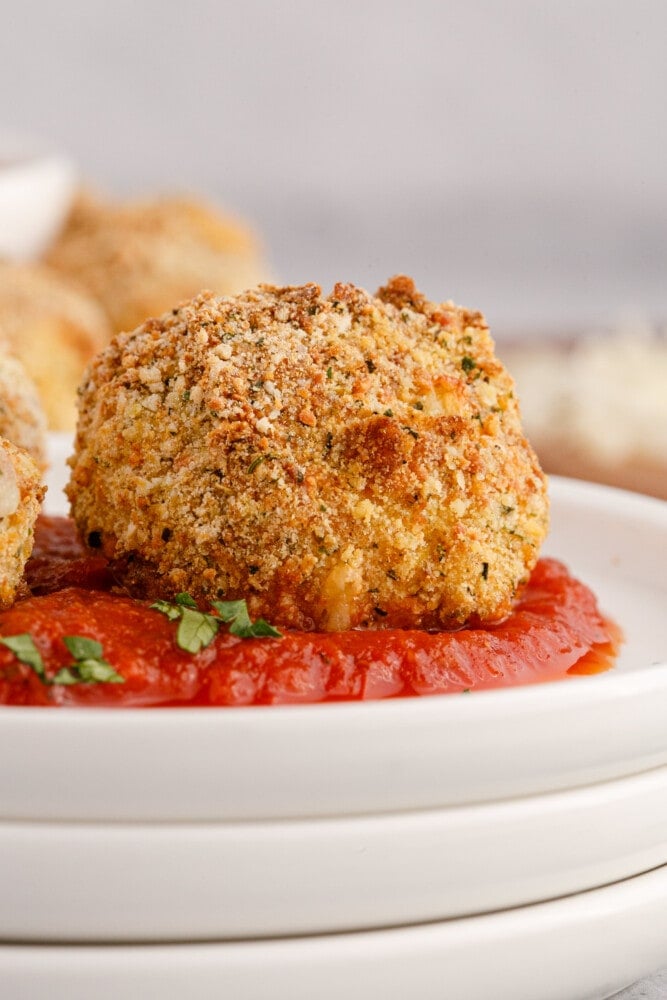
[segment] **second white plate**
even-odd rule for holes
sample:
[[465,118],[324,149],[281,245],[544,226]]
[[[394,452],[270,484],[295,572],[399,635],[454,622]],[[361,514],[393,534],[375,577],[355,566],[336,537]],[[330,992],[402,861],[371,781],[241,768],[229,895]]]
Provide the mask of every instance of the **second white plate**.
[[0,823],[0,939],[20,941],[134,941],[235,939],[347,931],[431,921],[523,905],[603,885],[667,863],[667,769],[589,787],[511,801],[420,812],[349,818],[250,823],[144,824]]
[[219,1000],[223,996],[239,1000],[339,1000],[342,996],[362,1000],[440,1000],[444,997],[473,1000],[601,1000],[667,962],[667,866],[628,881],[551,902],[495,914],[405,928],[361,933],[265,941],[172,945],[98,946],[56,946],[0,945],[0,994],[23,1000],[184,1000]]

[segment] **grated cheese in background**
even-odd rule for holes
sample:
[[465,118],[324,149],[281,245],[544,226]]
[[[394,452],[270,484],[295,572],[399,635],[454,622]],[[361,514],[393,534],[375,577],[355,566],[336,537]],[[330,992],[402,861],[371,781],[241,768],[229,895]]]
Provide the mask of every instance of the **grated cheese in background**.
[[667,336],[642,323],[627,324],[611,334],[585,336],[574,342],[545,341],[536,343],[501,345],[499,353],[516,380],[525,430],[547,472],[594,480],[667,498]]

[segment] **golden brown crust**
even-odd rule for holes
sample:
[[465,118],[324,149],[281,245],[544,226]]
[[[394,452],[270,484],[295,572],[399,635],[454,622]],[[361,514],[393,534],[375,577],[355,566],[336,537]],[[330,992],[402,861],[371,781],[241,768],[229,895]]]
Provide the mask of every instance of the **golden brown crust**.
[[76,416],[76,390],[86,364],[110,339],[111,331],[105,316],[95,301],[65,282],[56,274],[43,266],[0,263],[0,345],[19,359],[37,387],[50,427],[57,430],[73,429]]
[[78,283],[100,302],[115,330],[130,330],[150,316],[158,315],[204,288],[212,288],[220,294],[233,293],[254,285],[268,275],[255,241],[245,227],[197,200],[175,197],[121,204],[113,204],[82,195],[77,202],[65,229],[49,253],[47,262],[69,279]]
[[286,626],[332,630],[360,626],[453,626],[475,617],[489,621],[508,614],[515,593],[533,566],[547,527],[546,481],[521,430],[512,381],[495,356],[484,318],[448,303],[433,305],[421,297],[408,278],[393,279],[375,298],[352,285],[340,284],[324,299],[316,285],[282,288],[268,286],[228,299],[205,294],[132,333],[120,334],[93,364],[82,388],[79,425],[69,493],[74,516],[84,539],[93,533],[131,591],[165,597],[184,590],[199,598],[247,598],[251,612]]
[[41,483],[39,470],[29,454],[0,437],[0,609],[11,605],[20,593],[23,582],[23,570],[32,551],[34,538],[34,527],[46,489]]

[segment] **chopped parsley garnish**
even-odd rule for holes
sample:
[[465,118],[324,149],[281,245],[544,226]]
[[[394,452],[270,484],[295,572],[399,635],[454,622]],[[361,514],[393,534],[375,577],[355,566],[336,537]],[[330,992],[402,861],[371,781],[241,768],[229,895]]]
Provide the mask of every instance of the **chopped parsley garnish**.
[[333,371],[331,366],[329,367],[328,367],[326,371],[326,375],[327,379],[331,380],[333,377]]
[[461,361],[461,366],[464,372],[468,373],[478,366],[475,361],[471,356],[464,355]]
[[0,638],[0,643],[12,651],[17,659],[21,662],[31,667],[44,683],[48,683],[43,662],[39,651],[30,635],[26,633]]
[[188,606],[180,606],[180,620],[177,633],[177,642],[180,648],[193,654],[198,653],[212,642],[218,631],[219,625],[214,616],[193,609]]
[[390,409],[385,410],[383,415],[387,417],[393,417],[393,410],[389,408]]
[[406,432],[410,434],[414,439],[418,439],[419,435],[417,431],[416,431],[412,428],[406,425],[403,428]]
[[70,666],[61,668],[54,677],[52,683],[56,684],[97,683],[124,683],[125,679],[104,659],[102,646],[98,641],[78,636],[65,636],[62,640],[75,661]]
[[258,619],[253,623],[250,619],[245,599],[235,601],[213,601],[212,605],[225,623],[230,625],[229,633],[242,638],[253,638],[268,637],[281,638],[282,634],[263,619]]
[[258,619],[253,623],[250,618],[245,600],[229,601],[214,601],[210,603],[218,615],[200,611],[192,597],[184,592],[176,596],[174,603],[161,600],[154,602],[150,607],[165,615],[169,620],[179,622],[176,639],[178,646],[185,651],[194,654],[209,646],[217,634],[222,622],[229,624],[230,633],[240,638],[262,638],[266,637],[281,638],[282,634],[263,619]]
[[45,685],[71,685],[79,683],[124,683],[125,679],[103,658],[103,646],[95,640],[78,636],[64,636],[63,642],[73,658],[74,663],[59,669],[51,679],[47,676],[42,658],[32,638],[28,633],[1,638],[0,642],[12,651],[19,661],[31,667]]
[[482,570],[481,575],[484,580],[488,580],[488,574],[489,566],[488,562],[483,562],[482,565]]

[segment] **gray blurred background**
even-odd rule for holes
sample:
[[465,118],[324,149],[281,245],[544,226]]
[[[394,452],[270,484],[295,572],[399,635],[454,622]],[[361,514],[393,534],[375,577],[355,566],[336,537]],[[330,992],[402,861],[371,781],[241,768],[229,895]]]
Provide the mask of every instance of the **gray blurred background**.
[[402,2],[318,3],[305,0],[171,3],[154,0],[66,0],[58,4],[24,1],[4,8],[0,71],[3,128],[34,134],[74,156],[85,178],[112,192],[134,194],[173,189],[204,193],[249,219],[265,238],[276,275],[288,282],[352,280],[372,289],[397,270],[411,273],[430,297],[453,299],[485,311],[496,333],[577,328],[639,314],[661,322],[667,315],[667,57],[667,5],[662,0],[553,2]]

